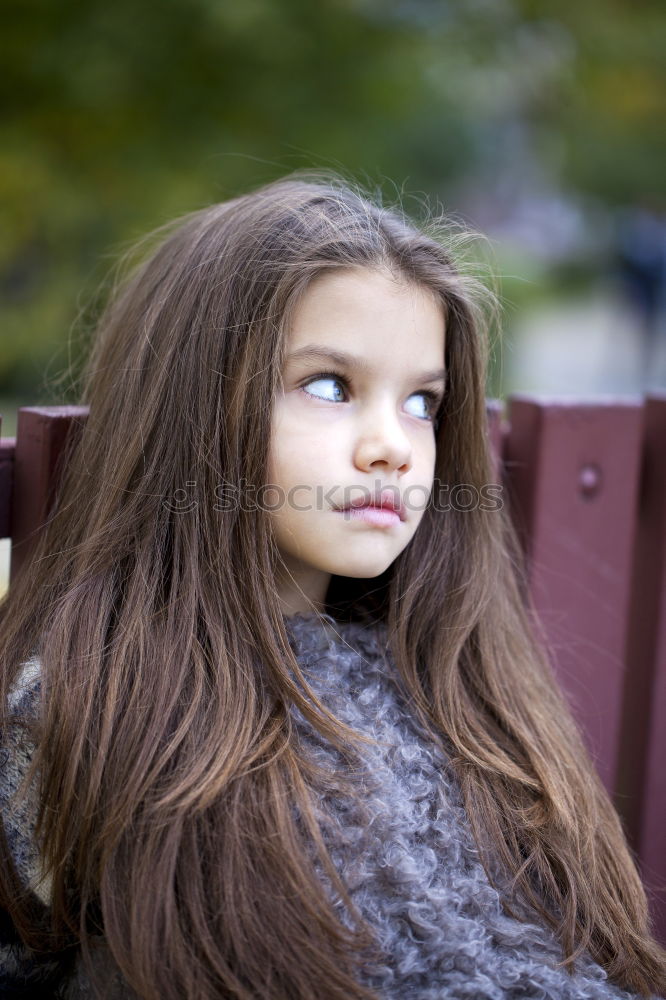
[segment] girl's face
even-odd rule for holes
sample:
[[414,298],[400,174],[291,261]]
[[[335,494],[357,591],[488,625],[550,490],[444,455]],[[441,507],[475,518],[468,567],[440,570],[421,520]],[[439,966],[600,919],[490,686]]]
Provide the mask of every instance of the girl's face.
[[[422,517],[432,488],[436,450],[433,418],[444,391],[444,319],[442,307],[430,291],[378,270],[351,269],[323,275],[313,282],[298,305],[288,337],[281,389],[273,411],[269,471],[271,517],[279,550],[293,580],[284,572],[276,582],[284,613],[308,609],[303,594],[322,608],[331,574],[370,579],[386,570],[411,540]],[[384,504],[392,498],[397,512]]]

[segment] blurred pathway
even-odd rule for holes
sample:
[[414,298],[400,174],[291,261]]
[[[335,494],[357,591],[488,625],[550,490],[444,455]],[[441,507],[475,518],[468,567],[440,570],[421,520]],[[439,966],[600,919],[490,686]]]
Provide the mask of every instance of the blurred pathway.
[[10,554],[10,543],[9,539],[2,539],[0,542],[0,598],[5,593],[8,585]]
[[560,303],[530,311],[514,323],[504,342],[502,392],[529,392],[559,395],[633,395],[652,390],[666,391],[666,328],[662,328],[660,340],[654,342],[649,359],[636,317],[623,303],[607,296]]

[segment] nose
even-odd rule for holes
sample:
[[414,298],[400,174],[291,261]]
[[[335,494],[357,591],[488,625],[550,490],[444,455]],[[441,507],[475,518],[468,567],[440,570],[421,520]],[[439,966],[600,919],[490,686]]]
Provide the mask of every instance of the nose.
[[392,408],[386,404],[368,407],[357,437],[354,452],[354,463],[358,469],[365,472],[383,468],[385,472],[396,470],[403,473],[412,467],[412,445]]

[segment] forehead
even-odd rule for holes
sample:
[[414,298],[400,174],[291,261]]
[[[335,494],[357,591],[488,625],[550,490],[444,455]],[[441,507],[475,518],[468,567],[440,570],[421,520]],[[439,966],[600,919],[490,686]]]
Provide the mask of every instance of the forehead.
[[349,269],[330,272],[319,276],[308,287],[293,311],[287,337],[287,354],[309,344],[320,344],[358,354],[396,354],[422,363],[427,355],[427,363],[441,362],[443,358],[445,332],[444,309],[438,297],[429,289],[382,270],[366,269]]

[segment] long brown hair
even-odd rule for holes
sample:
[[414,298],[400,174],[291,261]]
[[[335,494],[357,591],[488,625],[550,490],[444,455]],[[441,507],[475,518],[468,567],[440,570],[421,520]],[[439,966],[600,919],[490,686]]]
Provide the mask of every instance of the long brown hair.
[[[146,1000],[219,997],[345,1000],[373,995],[358,984],[358,971],[373,944],[326,852],[316,818],[315,797],[332,778],[318,772],[299,746],[292,722],[294,705],[354,764],[359,740],[315,699],[290,648],[274,584],[278,557],[269,519],[256,504],[215,510],[220,484],[266,483],[271,416],[291,313],[312,279],[331,268],[385,268],[436,293],[445,311],[448,384],[437,430],[436,480],[482,486],[494,479],[484,423],[487,347],[477,285],[455,265],[443,226],[412,224],[399,208],[387,209],[333,176],[296,175],[190,215],[163,233],[147,259],[117,286],[97,330],[80,393],[91,414],[71,455],[57,503],[28,572],[18,576],[0,610],[2,705],[23,661],[37,653],[41,659],[42,709],[34,730],[40,797],[38,834],[52,887],[50,918],[41,921],[17,891],[13,866],[3,866],[1,897],[27,941],[56,948],[80,942],[86,962],[100,931],[127,983]],[[415,710],[449,754],[488,873],[504,884],[507,906],[528,903],[560,936],[566,967],[586,948],[617,983],[646,996],[664,985],[663,954],[649,934],[645,895],[616,815],[587,755],[533,631],[517,544],[505,510],[446,510],[430,505],[409,545],[380,579],[332,582],[329,605],[336,613],[385,619],[395,660]],[[355,922],[343,925],[314,868],[313,850]]]

